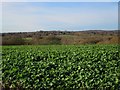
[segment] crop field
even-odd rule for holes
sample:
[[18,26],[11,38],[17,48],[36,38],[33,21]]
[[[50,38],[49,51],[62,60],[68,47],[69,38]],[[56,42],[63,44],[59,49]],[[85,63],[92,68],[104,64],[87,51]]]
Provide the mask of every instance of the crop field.
[[21,89],[25,88],[30,90],[49,89],[69,89],[92,89],[101,89],[105,88],[109,90],[110,89],[120,89],[120,53],[118,50],[118,45],[48,45],[44,46],[40,45],[42,46],[3,46],[2,49],[2,84],[3,88],[17,88],[21,90]]

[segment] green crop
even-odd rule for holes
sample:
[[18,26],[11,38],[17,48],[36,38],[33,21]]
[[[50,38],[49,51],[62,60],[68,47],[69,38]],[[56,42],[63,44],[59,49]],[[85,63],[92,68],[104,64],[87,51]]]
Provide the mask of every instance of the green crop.
[[47,46],[3,46],[2,49],[2,83],[4,88],[17,88],[22,89],[22,88],[39,90],[40,89],[79,89],[84,88],[93,89],[101,89],[105,88],[110,89],[119,89],[120,85],[120,54],[118,50],[118,46],[116,45],[84,45],[86,46],[80,45],[67,45],[69,46],[62,45],[50,46],[45,45]]

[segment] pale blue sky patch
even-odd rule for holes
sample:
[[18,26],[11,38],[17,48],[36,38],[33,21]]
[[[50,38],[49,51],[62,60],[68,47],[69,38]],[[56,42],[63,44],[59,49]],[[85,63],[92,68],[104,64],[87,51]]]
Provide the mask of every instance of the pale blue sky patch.
[[118,2],[120,0],[0,0],[3,2]]
[[[2,13],[0,13],[0,32],[2,32]],[[2,3],[0,3],[0,12],[2,12]]]
[[2,6],[3,6],[2,12],[3,14],[3,20],[2,25],[3,23],[3,27],[2,31],[5,32],[23,32],[30,31],[49,30],[69,30],[73,31],[76,30],[95,29],[117,29],[118,27],[118,3],[116,2],[43,2],[19,2],[6,2],[6,3],[4,2]]

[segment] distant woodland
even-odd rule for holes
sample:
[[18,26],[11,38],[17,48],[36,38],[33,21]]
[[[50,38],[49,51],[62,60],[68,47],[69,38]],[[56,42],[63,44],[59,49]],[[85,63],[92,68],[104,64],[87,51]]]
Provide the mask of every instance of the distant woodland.
[[2,42],[1,45],[71,45],[88,44],[118,44],[119,40],[118,37],[119,39],[118,35],[118,31],[116,30],[110,31],[94,30],[90,30],[86,31],[45,31],[31,32],[27,32],[11,33],[2,33],[0,34],[0,38],[2,38]]

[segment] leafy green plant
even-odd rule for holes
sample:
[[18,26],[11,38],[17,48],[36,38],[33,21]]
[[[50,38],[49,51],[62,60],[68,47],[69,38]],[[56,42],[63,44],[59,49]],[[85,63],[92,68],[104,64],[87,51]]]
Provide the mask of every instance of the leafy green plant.
[[35,90],[42,89],[76,89],[84,88],[95,89],[107,88],[109,89],[113,88],[114,89],[118,89],[119,86],[120,88],[120,54],[118,50],[118,46],[116,45],[84,45],[86,46],[80,45],[82,46],[76,45],[69,45],[67,46],[63,45],[59,45],[55,46],[53,45],[50,45],[46,46],[3,46],[2,51],[2,79],[3,87],[6,88],[23,88],[32,89],[34,88]]

